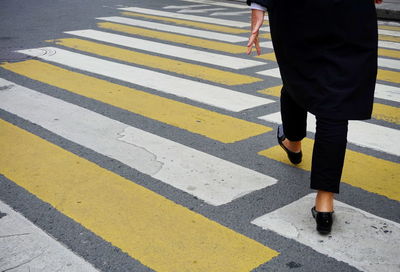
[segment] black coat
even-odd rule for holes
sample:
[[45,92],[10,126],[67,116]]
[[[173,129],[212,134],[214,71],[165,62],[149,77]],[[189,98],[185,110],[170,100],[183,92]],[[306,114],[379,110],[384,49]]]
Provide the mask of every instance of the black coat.
[[378,38],[376,12],[373,0],[251,0],[246,3],[255,2],[268,8],[271,34],[277,60],[279,65],[284,86],[288,92],[297,103],[308,111],[317,116],[334,119],[367,119],[371,117],[377,69],[377,42]]

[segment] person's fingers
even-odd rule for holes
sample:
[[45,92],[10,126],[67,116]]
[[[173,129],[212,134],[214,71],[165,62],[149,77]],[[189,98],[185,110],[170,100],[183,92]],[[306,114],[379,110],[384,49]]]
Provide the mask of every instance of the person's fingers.
[[247,54],[250,55],[252,51],[254,43],[254,38],[252,38],[251,41],[250,40],[247,46]]
[[256,39],[258,35],[258,33],[254,34],[252,33],[249,38],[249,40],[247,44],[247,46],[249,46],[253,44],[254,44],[254,42]]
[[259,43],[259,39],[257,38],[255,41],[255,48],[256,46],[257,55],[260,55],[261,53],[261,48]]
[[252,51],[252,46],[248,46],[250,47],[247,47],[247,55],[250,55]]
[[256,49],[257,47],[256,42],[258,39],[258,33],[254,34],[251,34],[250,38],[249,36],[249,41],[247,45],[247,54],[251,54],[253,46],[256,45]]
[[247,53],[249,56],[252,51],[252,47],[253,47],[251,43],[249,42],[247,46]]

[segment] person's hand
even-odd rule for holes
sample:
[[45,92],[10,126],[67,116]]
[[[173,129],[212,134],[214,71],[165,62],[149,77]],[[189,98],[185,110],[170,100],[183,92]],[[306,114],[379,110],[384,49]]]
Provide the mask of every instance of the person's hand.
[[262,54],[261,53],[261,48],[259,44],[259,39],[258,34],[259,36],[259,31],[263,23],[264,19],[265,12],[260,10],[254,9],[252,9],[251,22],[251,33],[247,46],[247,54],[250,55],[252,51],[253,46],[255,46],[258,55]]
[[384,1],[382,0],[375,0],[376,5],[377,4],[380,4]]

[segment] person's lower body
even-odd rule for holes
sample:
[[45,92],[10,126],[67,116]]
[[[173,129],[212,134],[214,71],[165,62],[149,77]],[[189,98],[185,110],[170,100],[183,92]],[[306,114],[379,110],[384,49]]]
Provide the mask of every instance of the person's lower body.
[[[333,204],[334,194],[339,192],[340,181],[344,162],[347,140],[348,120],[339,120],[324,118],[316,116],[316,131],[313,151],[311,173],[311,189],[317,190],[317,195],[314,208],[312,212],[317,222],[317,230],[321,233],[329,233],[332,223]],[[281,94],[281,111],[284,139],[282,143],[288,154],[301,152],[301,140],[306,136],[307,118],[307,111],[298,105],[291,97],[283,87]]]

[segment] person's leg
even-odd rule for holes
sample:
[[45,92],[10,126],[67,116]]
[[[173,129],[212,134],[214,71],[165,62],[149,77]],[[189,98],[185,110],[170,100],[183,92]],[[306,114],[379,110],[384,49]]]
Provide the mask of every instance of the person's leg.
[[339,192],[340,181],[344,162],[347,142],[348,120],[334,120],[317,117],[317,123],[313,153],[311,175],[311,188],[317,190],[318,190],[315,206],[317,211],[322,212],[333,212],[333,202],[334,194]]
[[290,151],[295,152],[299,152],[301,149],[301,141],[306,135],[306,131],[307,111],[301,107],[293,100],[283,86],[281,93],[280,101],[281,105],[281,113],[283,129],[284,134],[286,138],[283,143]]

